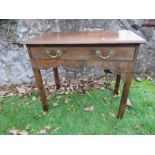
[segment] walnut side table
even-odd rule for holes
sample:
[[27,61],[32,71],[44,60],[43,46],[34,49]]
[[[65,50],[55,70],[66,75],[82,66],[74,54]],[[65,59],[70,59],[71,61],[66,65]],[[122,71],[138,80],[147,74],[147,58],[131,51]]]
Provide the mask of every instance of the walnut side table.
[[121,78],[121,74],[125,73],[126,77],[122,93],[118,114],[118,118],[123,118],[130,87],[132,80],[138,53],[139,45],[146,42],[145,40],[131,31],[127,30],[119,30],[121,31],[99,32],[67,32],[59,33],[61,32],[50,33],[46,33],[23,42],[27,47],[37,86],[39,90],[43,108],[43,110],[48,111],[48,106],[47,99],[42,79],[40,69],[47,69],[52,67],[54,72],[54,76],[56,84],[57,89],[60,89],[60,84],[58,71],[58,67],[61,65],[68,67],[78,67],[82,66],[91,67],[102,67],[103,69],[107,69],[117,75],[116,80],[114,91],[115,94],[118,94],[119,85]]

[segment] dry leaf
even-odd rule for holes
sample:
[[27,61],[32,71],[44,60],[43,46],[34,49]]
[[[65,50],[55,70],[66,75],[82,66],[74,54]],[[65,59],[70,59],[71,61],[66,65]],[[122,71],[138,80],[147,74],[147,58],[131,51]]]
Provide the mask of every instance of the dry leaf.
[[[96,79],[92,77],[93,78],[87,78],[72,80],[66,80],[64,77],[61,81],[61,88],[58,90],[56,90],[56,87],[55,82],[44,82],[45,86],[45,87],[47,91],[46,91],[48,98],[50,98],[52,97],[48,94],[51,92],[55,92],[55,91],[59,94],[67,94],[75,92],[82,93],[86,94],[85,93],[92,90],[93,89],[100,89],[98,88],[103,87],[104,81],[104,80],[100,78],[101,79]],[[10,96],[17,95],[22,96],[27,94],[30,95],[31,93],[38,92],[38,88],[33,86],[27,85],[23,85],[19,86],[10,86],[6,88],[1,89],[0,94],[0,96]],[[64,98],[62,97],[58,97],[57,99]],[[36,99],[33,100],[36,101]]]
[[55,102],[52,104],[54,108],[55,107],[59,105],[57,104],[59,103]]
[[18,93],[21,94],[25,94],[26,92],[25,88],[23,87],[18,87],[16,88]]
[[29,105],[31,103],[27,102],[26,101],[25,105]]
[[49,115],[47,114],[49,113],[44,111],[43,114],[45,116]]
[[7,91],[0,91],[0,97],[4,97],[7,93]]
[[152,81],[153,79],[149,76],[147,76],[147,80]]
[[116,115],[114,113],[110,112],[108,113],[114,118],[116,118]]
[[38,88],[37,87],[33,89],[35,93],[36,92],[38,91]]
[[93,112],[94,108],[94,106],[88,106],[83,109],[87,112]]
[[58,100],[63,98],[63,96],[59,96],[61,95],[57,96],[56,95],[56,99],[58,99]]
[[94,87],[95,89],[99,89],[100,87],[100,85],[99,84],[95,84]]
[[47,99],[51,99],[52,97],[53,96],[49,94],[47,97]]
[[28,132],[24,130],[18,130],[14,128],[12,128],[9,132],[13,134],[14,135],[28,135]]
[[32,98],[32,101],[37,101],[37,99],[34,95]]
[[132,105],[131,101],[128,99],[127,100],[126,106],[131,107]]
[[100,87],[100,90],[105,90],[105,87]]
[[62,128],[60,127],[56,127],[55,130],[56,131],[60,130]]
[[68,104],[69,103],[69,99],[67,97],[64,101],[65,104]]
[[122,95],[116,94],[114,94],[113,98],[120,98],[121,96]]
[[13,93],[9,93],[5,96],[10,97],[15,95]]
[[140,77],[136,77],[136,81],[139,82],[143,81],[142,80]]
[[135,125],[134,128],[137,129],[141,128],[141,126],[139,125]]
[[44,134],[48,133],[51,129],[51,127],[47,126],[46,127],[40,130],[39,133],[40,134]]

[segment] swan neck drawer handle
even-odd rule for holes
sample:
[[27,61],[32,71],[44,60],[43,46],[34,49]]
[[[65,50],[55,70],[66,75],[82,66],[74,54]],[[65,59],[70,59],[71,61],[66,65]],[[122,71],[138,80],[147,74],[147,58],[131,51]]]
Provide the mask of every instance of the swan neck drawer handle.
[[111,50],[110,48],[109,52],[107,56],[102,56],[102,51],[99,49],[96,50],[96,55],[101,58],[105,60],[108,59],[112,56],[113,52],[112,48]]
[[[54,59],[61,56],[62,55],[62,51],[60,50],[47,50],[46,52],[48,56],[49,56],[53,59]],[[52,51],[56,52],[54,54],[56,55],[52,55],[51,53]]]

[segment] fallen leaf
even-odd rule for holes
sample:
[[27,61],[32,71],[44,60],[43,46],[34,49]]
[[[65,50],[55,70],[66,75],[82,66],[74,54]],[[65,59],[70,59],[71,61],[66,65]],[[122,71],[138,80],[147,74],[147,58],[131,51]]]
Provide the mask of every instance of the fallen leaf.
[[60,127],[56,127],[55,130],[56,131],[60,130],[62,128]]
[[0,91],[0,97],[4,97],[7,93],[7,91]]
[[105,87],[100,87],[100,90],[105,90]]
[[[102,79],[104,78],[96,78],[90,77],[92,78],[81,78],[74,80],[68,80],[64,78],[61,81],[61,88],[58,90],[56,90],[56,86],[54,81],[50,82],[44,82],[46,90],[46,93],[49,99],[53,97],[50,94],[50,92],[57,92],[57,95],[58,93],[60,97],[55,97],[58,99],[65,98],[61,95],[64,94],[68,94],[76,92],[85,94],[88,92],[89,92],[94,89],[102,89],[100,90],[107,88],[106,87],[110,88],[107,86],[106,85],[105,80]],[[29,95],[35,92],[38,92],[38,88],[35,86],[33,86],[25,84],[23,85],[21,85],[5,87],[0,91],[0,96],[10,96],[17,95],[22,96]],[[36,99],[34,99],[32,100],[36,101]],[[103,87],[104,86],[105,88],[100,88]]]
[[57,104],[59,103],[55,102],[52,104],[54,108],[55,107],[59,105]]
[[116,94],[114,94],[113,98],[120,98],[121,96],[122,95]]
[[142,80],[140,77],[136,77],[136,81],[139,82],[143,81]]
[[94,106],[88,106],[84,108],[84,111],[89,112],[93,112],[94,108]]
[[40,130],[39,133],[40,134],[45,134],[49,132],[52,128],[48,126],[46,126],[46,127]]
[[134,128],[137,129],[141,128],[141,126],[139,125],[135,125]]
[[33,89],[35,93],[36,92],[38,91],[38,88],[37,87]]
[[88,95],[89,97],[90,93],[91,92],[86,91],[86,93],[85,91],[86,95]]
[[40,114],[35,114],[33,117],[37,120],[43,117],[42,116],[41,114]]
[[147,76],[147,80],[152,81],[153,79],[149,76]]
[[37,99],[34,95],[32,98],[32,101],[37,101]]
[[63,98],[64,97],[60,95],[55,97],[57,98],[55,99],[59,99],[58,100]]
[[10,97],[15,95],[13,93],[9,93],[5,96]]
[[31,129],[31,125],[27,125],[26,128],[26,130],[30,130]]
[[69,99],[67,97],[64,101],[65,104],[68,104],[69,103]]
[[28,135],[28,132],[24,130],[18,130],[14,128],[12,128],[9,132],[13,134],[14,135]]
[[131,107],[132,107],[132,104],[130,100],[128,98],[127,101],[126,106]]
[[114,118],[116,118],[116,115],[114,113],[110,112],[108,113]]
[[44,111],[43,114],[45,116],[49,115],[47,114],[49,113]]
[[100,87],[100,85],[98,84],[94,84],[94,88],[97,89],[101,88]]
[[26,91],[24,87],[16,87],[18,93],[21,94],[25,94],[26,92]]
[[51,99],[52,97],[52,95],[48,95],[47,98],[47,99]]
[[25,105],[29,105],[29,102],[26,102]]

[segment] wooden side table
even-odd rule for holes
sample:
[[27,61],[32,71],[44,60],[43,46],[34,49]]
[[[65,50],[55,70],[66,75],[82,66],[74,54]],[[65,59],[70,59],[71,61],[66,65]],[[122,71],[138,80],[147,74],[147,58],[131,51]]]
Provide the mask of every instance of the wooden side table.
[[121,74],[124,73],[126,74],[126,80],[125,80],[122,94],[118,114],[118,118],[123,118],[123,116],[125,109],[129,91],[135,66],[138,53],[139,46],[141,43],[145,43],[145,40],[134,33],[128,30],[121,30],[123,31],[105,32],[80,32],[48,33],[35,37],[24,42],[21,44],[26,44],[31,62],[35,78],[39,91],[42,103],[43,108],[46,112],[48,109],[48,105],[45,91],[40,72],[40,69],[47,69],[53,67],[54,75],[55,80],[57,89],[60,89],[60,84],[58,71],[58,67],[61,65],[68,67],[79,67],[84,65],[87,67],[92,67],[96,66],[101,67],[104,69],[108,69],[117,75],[116,80],[114,91],[115,94],[118,94],[119,85],[121,78]]

